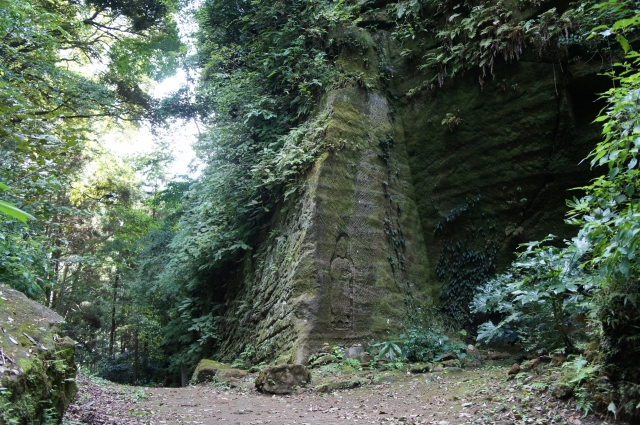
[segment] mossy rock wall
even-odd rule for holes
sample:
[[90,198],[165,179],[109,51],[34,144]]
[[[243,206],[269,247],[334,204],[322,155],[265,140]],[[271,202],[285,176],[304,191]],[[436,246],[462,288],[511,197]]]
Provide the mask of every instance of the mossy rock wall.
[[35,302],[26,298],[22,293],[0,285],[0,296],[3,302],[0,306],[0,348],[4,354],[0,360],[0,424],[18,423],[23,424],[40,424],[48,420],[58,422],[78,390],[75,382],[76,368],[74,359],[75,351],[75,343],[68,338],[59,337],[57,325],[64,320],[59,315]]
[[274,220],[272,234],[256,255],[246,259],[245,283],[238,293],[230,295],[224,351],[229,360],[250,343],[256,348],[255,360],[278,360],[282,362],[306,363],[309,353],[321,347],[323,343],[366,343],[395,336],[413,309],[429,303],[438,290],[437,283],[429,278],[429,270],[413,190],[401,123],[394,119],[387,98],[376,90],[346,88],[329,92],[320,110],[329,114],[330,119],[326,135],[327,141],[334,148],[317,163],[307,178],[304,194],[300,199],[285,206]]
[[[441,88],[436,83],[424,87],[422,82],[433,80],[434,73],[418,73],[414,62],[397,54],[402,48],[393,42],[389,48],[389,63],[393,73],[390,88],[399,117],[403,124],[413,183],[430,266],[443,286],[441,300],[446,313],[465,319],[473,288],[509,265],[520,243],[541,239],[550,234],[559,236],[558,242],[575,235],[578,229],[565,224],[566,200],[582,194],[571,189],[586,185],[596,174],[584,159],[600,139],[601,127],[591,123],[605,103],[598,96],[612,86],[609,78],[598,75],[602,64],[577,60],[566,62],[539,57],[537,52],[528,51],[520,61],[496,66],[494,76],[486,76],[483,86],[479,83],[480,69],[470,70],[464,75],[446,81]],[[451,125],[443,124],[448,115],[460,119]],[[415,87],[422,87],[418,93],[409,93]]]
[[[415,60],[437,45],[433,34],[420,34],[410,47],[418,49],[411,57],[399,54],[405,47],[391,37],[386,12],[374,9],[366,13],[376,28],[339,27],[329,35],[343,49],[335,65],[358,76],[352,87],[333,90],[324,97],[315,114],[329,113],[327,144],[332,147],[308,173],[302,197],[284,204],[274,218],[269,237],[243,263],[243,281],[227,293],[227,312],[223,327],[222,359],[229,361],[249,347],[254,361],[306,362],[307,356],[325,342],[351,344],[390,339],[398,335],[409,317],[426,308],[459,319],[459,325],[468,326],[468,306],[474,288],[512,262],[518,244],[553,234],[568,238],[576,231],[563,223],[566,198],[579,194],[567,190],[586,184],[594,174],[582,160],[596,144],[601,130],[591,123],[602,106],[596,95],[608,89],[608,79],[598,76],[599,64],[543,58],[528,50],[518,62],[498,64],[481,86],[477,70],[446,81],[444,85],[428,84],[436,74],[419,72]],[[449,113],[451,125],[442,123]]]

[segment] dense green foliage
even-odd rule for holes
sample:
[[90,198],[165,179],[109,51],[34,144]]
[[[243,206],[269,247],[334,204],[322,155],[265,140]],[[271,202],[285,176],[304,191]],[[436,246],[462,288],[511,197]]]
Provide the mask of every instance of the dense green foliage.
[[[336,69],[328,58],[340,51],[327,36],[339,23],[354,19],[357,9],[344,2],[310,4],[302,1],[284,1],[267,4],[207,1],[195,12],[197,53],[185,59],[172,18],[178,3],[167,1],[106,2],[97,0],[79,4],[25,2],[15,5],[16,13],[42,14],[42,19],[28,21],[46,44],[26,67],[36,78],[58,77],[44,88],[56,91],[37,98],[31,95],[32,81],[7,79],[16,100],[42,104],[18,110],[39,133],[5,146],[2,179],[15,195],[6,198],[37,218],[27,228],[13,220],[5,220],[2,279],[62,313],[67,319],[68,333],[83,346],[77,358],[83,365],[100,369],[103,375],[127,381],[172,383],[158,369],[174,373],[213,352],[218,340],[222,302],[236,262],[257,243],[277,204],[296,193],[300,177],[322,152],[333,147],[322,144],[327,118],[321,114],[308,119],[318,98],[329,88],[355,83],[347,73]],[[89,143],[87,135],[100,129],[90,125],[87,119],[102,118],[115,121],[148,118],[156,125],[179,119],[195,120],[203,128],[196,149],[206,164],[198,181],[157,184],[169,159],[166,154],[121,163]],[[146,78],[161,79],[176,66],[178,59],[201,74],[196,87],[185,87],[159,104],[144,92]],[[6,128],[19,133],[16,120],[2,110]],[[87,60],[100,62],[99,70],[86,69]],[[43,187],[33,199],[28,196],[32,186]],[[46,15],[46,5],[61,6]],[[3,28],[11,35],[9,16]]]
[[[173,15],[182,4],[167,0],[106,1],[0,0],[0,212],[0,254],[0,279],[64,314],[70,335],[82,345],[77,360],[108,378],[129,382],[176,384],[178,370],[216,352],[231,288],[248,275],[240,266],[269,235],[273,215],[298,195],[306,171],[325,152],[343,148],[326,144],[325,136],[331,112],[321,113],[317,107],[326,91],[351,85],[368,89],[378,84],[344,62],[345,57],[369,63],[363,52],[377,53],[366,30],[350,33],[369,11],[386,13],[392,36],[403,46],[402,58],[428,51],[413,64],[431,77],[406,97],[473,69],[483,84],[499,62],[515,61],[525,54],[544,56],[554,62],[580,52],[599,53],[615,59],[611,49],[614,37],[627,54],[614,75],[617,86],[605,95],[610,105],[600,116],[605,138],[591,154],[592,166],[608,166],[608,173],[584,188],[586,196],[571,201],[571,222],[581,227],[578,236],[562,247],[550,239],[528,244],[508,272],[488,281],[477,293],[471,311],[498,314],[503,320],[481,325],[478,338],[487,342],[521,342],[530,350],[580,352],[588,341],[599,340],[602,363],[621,365],[615,371],[619,380],[637,381],[638,371],[624,362],[624,356],[637,351],[638,245],[638,75],[632,33],[638,21],[634,2],[578,3],[559,14],[554,8],[518,23],[502,2],[404,0],[379,7],[377,2],[277,0],[271,2],[206,0],[195,11],[195,52],[189,56],[179,41]],[[195,147],[204,165],[197,180],[165,182],[165,168],[171,159],[166,150],[122,162],[110,156],[89,140],[100,131],[96,119],[103,125],[148,119],[158,126],[182,119],[197,122],[200,135]],[[464,322],[471,292],[494,273],[497,244],[482,228],[467,228],[474,250],[449,237],[447,225],[476,201],[453,213],[436,228],[444,247],[436,273],[442,284],[446,312]],[[434,361],[450,350],[463,357],[464,346],[427,326],[414,326],[397,341],[380,344],[384,356],[402,355],[412,360]],[[160,102],[145,93],[148,81],[169,75],[179,63],[198,79]],[[620,405],[638,402],[633,392],[609,396]],[[450,112],[442,122],[452,133],[463,120]],[[255,349],[250,343],[240,361],[247,365]],[[391,73],[381,65],[379,79],[387,82]],[[389,163],[390,147],[381,146],[385,163]],[[521,2],[522,10],[541,2]]]
[[[409,98],[428,88],[433,88],[436,81],[441,87],[446,80],[469,71],[476,71],[481,85],[491,78],[495,78],[495,66],[500,63],[517,61],[526,53],[530,59],[532,51],[548,60],[556,61],[561,66],[562,61],[572,61],[576,57],[584,54],[608,57],[612,50],[612,42],[610,38],[591,39],[589,35],[594,27],[602,24],[609,25],[625,16],[625,12],[617,8],[593,9],[594,1],[573,2],[561,11],[554,7],[525,20],[520,20],[521,14],[513,10],[513,5],[502,1],[475,3],[471,2],[420,0],[405,0],[388,4],[387,11],[397,18],[394,34],[398,40],[406,42],[406,47],[401,53],[404,57],[413,58],[421,51],[428,51],[421,57],[415,57],[419,61],[418,68],[427,72],[435,70],[434,76],[406,93]],[[542,6],[545,1],[522,0],[517,3],[519,11]],[[430,48],[431,38],[418,36],[425,33],[434,33],[439,46],[435,49]],[[454,114],[450,114],[443,120],[452,130],[452,124],[457,126]]]
[[501,275],[482,286],[472,302],[472,311],[476,313],[498,312],[504,317],[496,327],[492,322],[486,322],[478,328],[478,339],[485,342],[523,342],[528,350],[533,351],[547,352],[564,345],[567,349],[574,349],[574,340],[582,330],[576,321],[576,317],[583,317],[588,314],[592,287],[592,277],[580,268],[589,246],[577,238],[565,249],[542,245],[554,238],[548,238],[542,241],[527,244],[527,249],[521,253],[509,272]]
[[206,126],[195,147],[198,154],[207,163],[199,180],[192,185],[186,195],[183,212],[174,235],[166,241],[168,252],[166,266],[154,283],[160,297],[173,303],[169,310],[169,320],[164,329],[164,346],[171,355],[173,371],[181,364],[194,365],[205,353],[211,353],[218,341],[225,291],[236,277],[238,261],[259,243],[278,203],[296,193],[302,175],[321,153],[333,147],[322,144],[327,118],[322,114],[309,118],[315,103],[324,92],[333,87],[352,83],[347,74],[336,69],[330,58],[336,54],[328,33],[339,24],[354,19],[355,8],[344,1],[331,2],[283,1],[263,3],[250,2],[230,3],[225,1],[209,0],[195,13],[199,28],[197,35],[198,53],[191,61],[201,72],[194,102],[188,102],[188,90],[184,89],[165,101],[159,114],[177,114],[182,118],[196,118]]
[[[139,239],[157,226],[144,203],[146,198],[131,166],[106,158],[91,136],[118,122],[138,122],[148,116],[155,101],[145,92],[151,78],[160,78],[173,72],[183,51],[172,16],[178,5],[173,2],[81,2],[61,0],[0,1],[0,208],[0,257],[0,282],[20,290],[56,310],[67,319],[73,334],[93,357],[107,353],[98,349],[111,329],[105,318],[110,317],[113,280],[129,267]],[[102,160],[95,170],[84,168]]]
[[[59,258],[68,242],[72,221],[78,218],[78,210],[72,208],[65,194],[87,158],[87,133],[90,128],[88,120],[102,117],[128,120],[140,118],[148,105],[140,86],[148,75],[167,71],[163,58],[174,56],[177,45],[176,29],[169,15],[158,16],[154,24],[140,31],[131,30],[118,11],[104,5],[96,10],[82,4],[63,1],[2,1],[0,11],[0,129],[2,140],[0,151],[0,181],[5,189],[3,202],[11,202],[37,218],[27,228],[0,216],[3,237],[0,241],[0,277],[33,297],[49,295],[57,277]],[[92,61],[100,61],[105,65],[103,71],[93,76],[86,76],[80,71]],[[138,61],[128,61],[125,67],[118,51],[136,46]],[[152,54],[145,55],[149,42],[165,43],[166,50],[154,48]]]
[[[541,348],[547,351],[563,348],[570,354],[591,341],[592,361],[603,365],[603,369],[616,383],[615,387],[590,388],[600,393],[592,399],[615,413],[637,415],[640,398],[640,389],[637,385],[640,372],[634,359],[638,352],[640,336],[638,313],[640,266],[637,255],[640,233],[638,209],[638,191],[639,187],[638,155],[640,74],[638,67],[640,56],[628,43],[639,21],[636,4],[628,3],[622,4],[609,2],[598,5],[597,10],[628,16],[612,24],[596,27],[594,36],[616,36],[625,52],[624,59],[615,64],[616,72],[609,73],[617,85],[603,95],[610,102],[595,121],[603,124],[603,139],[590,154],[592,167],[606,167],[606,173],[584,188],[586,196],[568,202],[570,209],[568,221],[580,227],[579,234],[562,249],[545,245],[549,240],[529,244],[508,273],[491,280],[475,297],[472,308],[477,312],[495,311],[502,314],[503,319],[497,326],[489,322],[480,328],[479,338],[485,340],[511,338],[529,343],[530,348]],[[598,343],[598,356],[593,356],[593,341]],[[593,371],[601,367],[591,365]],[[587,380],[586,385],[597,380]],[[582,396],[587,397],[583,388]]]
[[461,342],[451,338],[441,330],[433,327],[424,326],[418,327],[415,326],[408,329],[405,333],[400,336],[402,340],[404,357],[411,361],[426,362],[441,361],[445,353],[454,353],[457,359],[464,360],[467,356],[465,344]]
[[195,232],[196,240],[190,241],[188,249],[197,261],[209,263],[211,257],[223,262],[236,256],[239,250],[247,249],[283,192],[292,193],[298,178],[320,153],[322,118],[314,122],[303,124],[319,95],[337,83],[337,73],[328,62],[326,33],[333,25],[351,17],[345,1],[319,7],[302,1],[279,1],[268,5],[243,2],[242,6],[221,1],[207,1],[197,15],[199,23],[197,62],[202,71],[197,101],[200,117],[207,125],[207,132],[196,145],[199,155],[208,161],[199,186],[192,191],[199,194],[199,205],[194,205],[185,219],[185,232]]

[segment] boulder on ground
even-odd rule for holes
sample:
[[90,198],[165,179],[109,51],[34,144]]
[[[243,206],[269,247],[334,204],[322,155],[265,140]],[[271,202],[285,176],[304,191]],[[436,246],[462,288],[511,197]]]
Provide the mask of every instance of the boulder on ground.
[[477,349],[473,351],[467,351],[467,355],[465,359],[463,359],[463,363],[465,367],[472,368],[476,368],[482,366],[483,362],[484,356],[483,357]]
[[430,372],[433,368],[433,364],[429,363],[417,363],[412,365],[411,364],[410,371],[411,373],[418,374]]
[[369,352],[365,352],[360,356],[356,358],[362,363],[360,364],[366,364],[371,362],[375,360],[375,357],[371,354]]
[[345,354],[345,358],[355,358],[359,360],[365,354],[365,350],[360,344],[349,347],[346,351]]
[[289,394],[293,392],[296,387],[302,387],[307,385],[311,380],[311,373],[304,365],[280,365],[278,366],[265,368],[259,374],[255,381],[255,386],[260,392],[275,394]]
[[517,375],[519,372],[520,374],[521,369],[520,365],[518,363],[514,363],[511,367],[507,373],[509,375]]
[[340,360],[335,356],[331,354],[326,354],[316,359],[311,363],[310,367],[313,368],[324,365],[332,363],[336,363]]
[[455,353],[451,352],[446,352],[448,353],[444,353],[441,357],[441,361],[445,361],[458,359],[458,357]]
[[534,368],[543,363],[542,359],[538,357],[539,358],[537,358],[530,360],[522,365],[521,368],[524,370],[530,370]]
[[564,382],[558,382],[552,389],[552,395],[559,399],[566,399],[570,398],[573,394],[573,392],[575,385],[570,383]]
[[441,364],[442,366],[447,368],[458,367],[460,366],[460,362],[459,360],[455,360],[451,359],[453,360],[445,360],[441,362]]
[[78,390],[75,382],[76,366],[74,361],[75,342],[68,338],[63,338],[58,335],[58,325],[63,322],[63,318],[49,309],[29,299],[20,292],[0,285],[0,383],[0,410],[6,423],[44,423],[45,415],[57,422],[61,420],[64,413]]
[[551,356],[551,363],[555,366],[559,366],[566,362],[568,358],[560,354],[555,354]]
[[348,380],[336,381],[323,384],[315,388],[315,391],[321,393],[328,393],[339,390],[356,388],[363,384],[360,379],[352,379]]
[[233,368],[227,364],[218,362],[213,360],[203,359],[199,363],[194,372],[191,380],[196,383],[201,383],[215,381],[226,384],[235,383],[238,379],[242,379],[247,376],[247,372],[243,370]]
[[490,360],[499,360],[511,358],[513,357],[511,354],[498,352],[493,352],[495,353],[488,353],[487,355],[487,359]]
[[364,350],[364,348],[359,344],[357,344],[348,348],[345,353],[345,358],[353,358],[358,360],[362,364],[366,364],[373,360],[374,360],[374,356],[368,352]]

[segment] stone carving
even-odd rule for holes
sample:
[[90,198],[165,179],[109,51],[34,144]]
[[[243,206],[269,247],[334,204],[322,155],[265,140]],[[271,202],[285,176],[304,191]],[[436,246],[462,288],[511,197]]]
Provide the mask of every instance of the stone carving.
[[336,247],[334,255],[331,261],[331,277],[330,300],[331,325],[334,330],[343,331],[353,331],[353,294],[354,264],[349,254],[349,237],[346,235],[341,235],[336,242]]

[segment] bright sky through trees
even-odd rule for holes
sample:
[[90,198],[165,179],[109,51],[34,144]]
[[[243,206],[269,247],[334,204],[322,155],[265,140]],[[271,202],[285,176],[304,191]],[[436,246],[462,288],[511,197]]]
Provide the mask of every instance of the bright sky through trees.
[[[106,135],[103,141],[106,148],[117,156],[125,158],[138,154],[151,152],[154,147],[154,142],[160,139],[166,142],[174,156],[174,161],[168,170],[168,174],[176,176],[184,175],[197,176],[198,171],[189,169],[190,164],[195,158],[195,153],[192,148],[192,144],[196,139],[198,132],[196,125],[192,122],[176,122],[168,130],[159,135],[153,135],[149,125],[144,125],[136,130],[124,130],[120,128],[115,128]],[[186,83],[186,73],[180,69],[175,75],[157,83],[153,91],[153,96],[159,99],[165,97]]]
[[[194,122],[178,122],[171,125],[170,129],[162,135],[163,142],[167,142],[174,157],[174,161],[167,171],[169,176],[175,176],[188,175],[193,178],[199,174],[201,166],[196,163],[191,164],[196,158],[192,146],[198,135],[198,128]],[[115,129],[105,136],[104,142],[107,148],[116,155],[124,158],[139,154],[151,152],[154,146],[154,142],[160,136],[154,136],[149,125],[144,125],[135,131],[123,131],[119,129]],[[192,13],[200,7],[201,1],[195,0],[175,15],[181,41],[186,45],[192,55],[195,51],[193,32],[197,30],[197,26],[193,19]],[[182,69],[178,69],[175,75],[156,83],[151,95],[158,100],[168,96],[187,83],[187,73]]]

